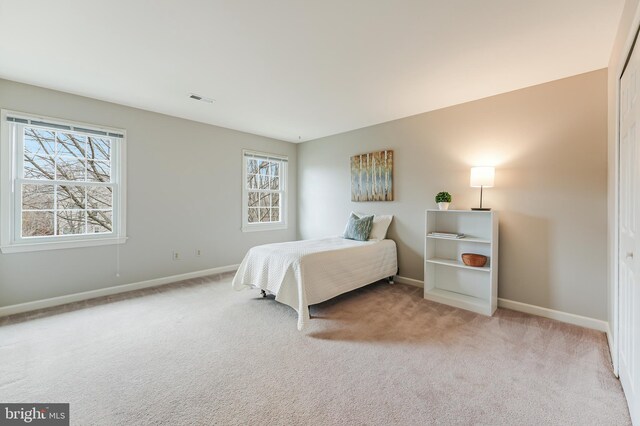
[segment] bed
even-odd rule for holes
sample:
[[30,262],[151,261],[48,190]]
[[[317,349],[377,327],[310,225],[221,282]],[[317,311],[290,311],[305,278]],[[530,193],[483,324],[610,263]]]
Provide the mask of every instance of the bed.
[[277,301],[292,307],[298,314],[297,329],[302,330],[309,320],[309,305],[320,303],[347,292],[386,278],[392,280],[397,271],[396,243],[391,239],[358,241],[337,237],[325,238],[263,245],[251,248],[243,260],[233,280],[233,287],[237,290],[248,288],[257,288],[274,295]]

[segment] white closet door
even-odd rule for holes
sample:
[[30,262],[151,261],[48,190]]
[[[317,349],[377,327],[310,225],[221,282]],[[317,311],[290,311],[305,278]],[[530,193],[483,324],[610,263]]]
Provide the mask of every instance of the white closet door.
[[638,287],[640,283],[640,258],[638,226],[639,222],[638,215],[640,213],[638,191],[640,187],[638,168],[639,161],[638,136],[638,125],[640,125],[640,83],[639,79],[640,63],[640,48],[636,45],[621,79],[620,114],[620,173],[619,262],[618,325],[619,373],[634,424],[640,425],[640,292]]

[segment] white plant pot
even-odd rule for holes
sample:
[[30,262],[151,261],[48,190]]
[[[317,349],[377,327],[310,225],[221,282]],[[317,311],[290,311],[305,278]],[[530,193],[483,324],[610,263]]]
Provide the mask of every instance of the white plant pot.
[[439,202],[438,205],[439,210],[448,210],[450,203],[448,202]]

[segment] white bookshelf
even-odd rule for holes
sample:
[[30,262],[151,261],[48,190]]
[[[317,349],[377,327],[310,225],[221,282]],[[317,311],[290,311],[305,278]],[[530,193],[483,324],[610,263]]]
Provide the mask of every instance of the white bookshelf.
[[[448,210],[427,210],[425,216],[425,236],[424,295],[426,299],[491,316],[497,308],[498,242],[498,213],[494,211]],[[473,267],[465,265],[461,259],[461,253],[476,253],[488,256],[488,263],[483,267]],[[466,238],[454,239],[444,237],[430,236],[431,232],[464,233]]]

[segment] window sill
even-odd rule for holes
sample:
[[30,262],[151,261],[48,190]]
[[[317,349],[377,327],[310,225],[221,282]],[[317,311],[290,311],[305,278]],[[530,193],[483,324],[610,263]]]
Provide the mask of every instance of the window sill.
[[244,225],[242,228],[242,232],[251,232],[264,231],[281,230],[288,229],[287,224],[272,224],[266,223],[268,224],[250,225]]
[[22,243],[10,245],[7,245],[0,247],[0,251],[4,254],[51,250],[77,248],[108,245],[123,244],[127,241],[127,237],[110,237],[108,238],[101,238],[77,240],[37,242],[31,243]]

